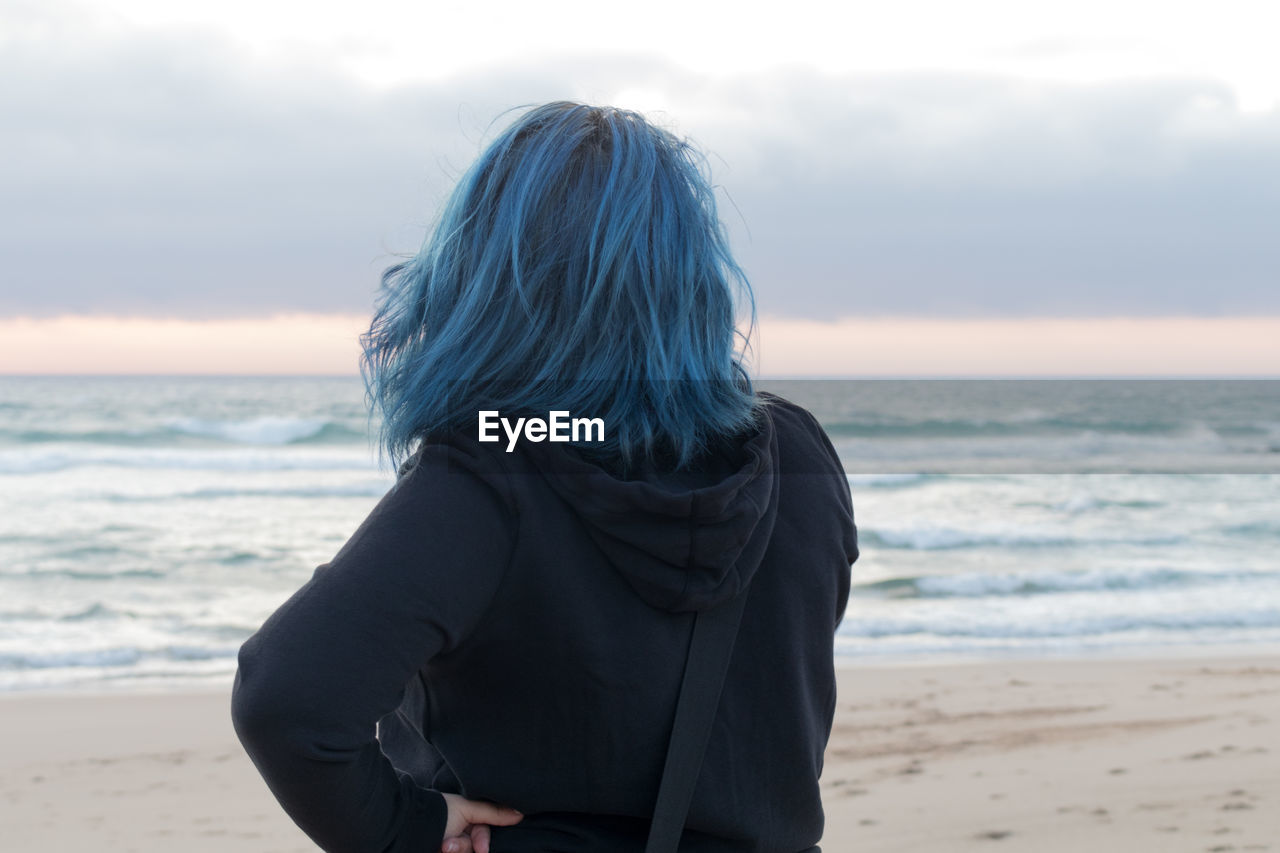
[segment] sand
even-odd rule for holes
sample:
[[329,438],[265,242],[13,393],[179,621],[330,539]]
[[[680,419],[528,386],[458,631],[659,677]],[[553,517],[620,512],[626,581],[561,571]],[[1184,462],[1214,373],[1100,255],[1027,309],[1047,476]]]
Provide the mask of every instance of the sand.
[[[842,664],[837,716],[822,780],[829,826],[822,845],[826,853],[845,851],[1088,851],[1280,851],[1280,653],[1254,649],[1229,655],[1128,659],[979,662],[921,665]],[[237,742],[228,717],[228,687],[180,692],[15,694],[0,696],[0,849],[7,851],[304,851],[316,849],[282,813]]]

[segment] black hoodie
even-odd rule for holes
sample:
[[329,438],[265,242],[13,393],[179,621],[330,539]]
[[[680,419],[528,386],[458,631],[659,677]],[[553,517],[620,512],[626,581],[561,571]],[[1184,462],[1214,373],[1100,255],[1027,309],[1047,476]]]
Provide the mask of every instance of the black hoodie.
[[241,647],[232,700],[233,723],[244,746],[285,811],[326,851],[434,853],[442,842],[446,812],[441,790],[508,805],[526,814],[521,824],[492,830],[492,851],[642,851],[660,778],[695,611],[721,603],[751,583],[742,623],[686,826],[682,850],[795,853],[819,842],[824,824],[818,783],[834,711],[833,633],[844,614],[857,542],[848,484],[829,440],[808,411],[763,393],[760,428],[703,458],[693,471],[677,475],[645,471],[625,479],[588,461],[565,444],[522,442],[513,453],[466,435],[425,446],[352,538]]

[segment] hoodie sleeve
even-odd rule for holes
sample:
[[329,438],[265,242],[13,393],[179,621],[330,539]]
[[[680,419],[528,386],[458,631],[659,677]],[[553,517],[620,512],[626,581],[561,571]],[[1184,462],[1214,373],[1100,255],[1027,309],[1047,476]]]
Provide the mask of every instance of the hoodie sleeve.
[[[835,498],[838,505],[843,547],[851,569],[860,556],[858,537],[850,484],[838,452],[821,424],[811,412],[803,410],[811,424],[811,428],[818,437],[832,469]],[[845,615],[852,582],[851,572],[841,571],[836,593],[837,615],[834,628],[838,629]]]
[[274,796],[297,825],[323,850],[357,853],[433,853],[442,843],[448,811],[442,793],[416,785],[411,775],[397,770],[383,752],[376,737],[377,720],[398,708],[408,683],[427,660],[457,646],[474,629],[502,581],[512,548],[511,509],[495,487],[467,467],[462,453],[434,444],[423,451],[416,466],[405,472],[339,552],[265,621],[240,649],[231,702],[232,719],[237,735]]

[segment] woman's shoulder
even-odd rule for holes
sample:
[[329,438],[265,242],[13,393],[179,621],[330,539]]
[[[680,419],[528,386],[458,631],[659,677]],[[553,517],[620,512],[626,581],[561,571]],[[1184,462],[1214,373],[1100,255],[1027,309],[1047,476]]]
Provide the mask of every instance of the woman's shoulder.
[[493,450],[494,445],[482,444],[474,437],[457,430],[456,432],[421,440],[411,454],[398,464],[394,489],[411,493],[428,491],[453,493],[488,492],[496,494],[508,509],[515,509],[515,502],[510,483],[509,463]]
[[816,419],[809,410],[797,403],[775,392],[757,389],[755,395],[760,405],[769,408],[771,412],[784,412],[788,417],[806,418],[816,422]]
[[837,474],[843,479],[844,473],[842,462],[827,432],[817,417],[807,408],[774,392],[759,390],[755,394],[772,421],[782,452],[788,463],[785,467],[792,473]]
[[774,392],[757,390],[756,397],[760,406],[767,410],[776,428],[816,435],[820,433],[825,436],[823,428],[815,415],[806,408],[795,402]]

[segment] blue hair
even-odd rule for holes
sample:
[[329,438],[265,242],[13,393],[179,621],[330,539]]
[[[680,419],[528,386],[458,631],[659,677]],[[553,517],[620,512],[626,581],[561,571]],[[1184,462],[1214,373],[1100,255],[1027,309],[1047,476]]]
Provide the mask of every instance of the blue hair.
[[[693,146],[631,111],[559,101],[532,108],[496,137],[458,181],[418,254],[383,272],[377,309],[362,342],[361,367],[372,415],[381,414],[380,450],[396,464],[411,456],[419,443],[463,428],[475,433],[479,409],[497,409],[504,416],[544,416],[553,409],[605,421],[605,441],[579,447],[585,454],[617,460],[625,469],[643,460],[684,467],[717,438],[736,433],[754,424],[758,404],[742,360],[757,316],[749,282],[730,252],[704,158]],[[745,335],[735,328],[736,294],[749,305],[750,325]]]

